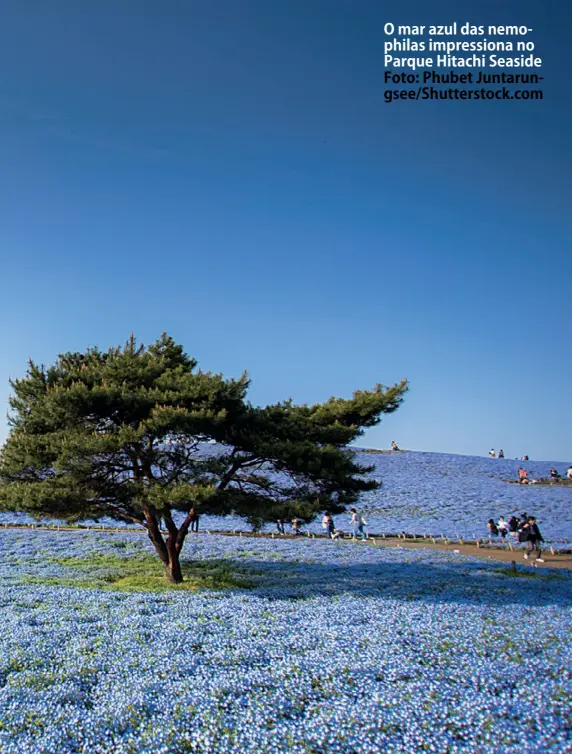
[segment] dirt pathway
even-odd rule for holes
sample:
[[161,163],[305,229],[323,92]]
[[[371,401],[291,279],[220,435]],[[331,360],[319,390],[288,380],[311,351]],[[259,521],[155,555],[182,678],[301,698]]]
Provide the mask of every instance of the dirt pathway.
[[[478,547],[474,544],[459,544],[452,543],[448,545],[441,543],[434,544],[423,540],[402,540],[396,539],[375,539],[376,546],[420,550],[433,550],[454,553],[461,555],[477,557],[487,560],[495,560],[509,564],[514,560],[518,566],[531,566],[532,560],[524,559],[524,548],[516,548],[512,551],[493,547]],[[542,552],[544,563],[538,563],[536,567],[572,569],[572,554],[551,554],[550,548]]]
[[[432,541],[420,537],[404,539],[398,537],[370,535],[367,544],[378,547],[388,547],[418,550],[431,550],[481,558],[485,560],[493,560],[509,564],[513,561],[519,566],[533,567],[533,560],[524,559],[524,547],[515,547],[512,552],[507,544],[506,548],[468,543]],[[11,529],[53,532],[66,532],[129,533],[144,533],[143,529],[93,527],[77,528],[1,524],[0,529]],[[549,545],[543,552],[543,563],[537,563],[536,568],[555,568],[572,570],[572,553],[551,553]],[[233,532],[209,530],[200,533],[232,537],[290,539],[307,539],[304,535],[297,536],[290,534],[281,535],[268,533]],[[343,543],[348,545],[363,546],[360,542],[355,542],[350,538],[346,538]],[[189,532],[189,537],[197,536]],[[320,534],[317,538],[324,538]]]

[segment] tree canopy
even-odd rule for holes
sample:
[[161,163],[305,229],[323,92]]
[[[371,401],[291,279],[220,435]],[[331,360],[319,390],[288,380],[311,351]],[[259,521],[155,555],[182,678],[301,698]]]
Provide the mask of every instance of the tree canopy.
[[[373,467],[360,465],[347,445],[380,421],[381,415],[397,410],[408,387],[405,380],[389,388],[378,385],[371,391],[356,391],[351,399],[332,398],[317,405],[295,405],[290,401],[264,407],[253,406],[246,399],[249,382],[246,373],[236,380],[202,370],[171,337],[165,334],[148,348],[131,337],[123,347],[60,355],[53,365],[45,367],[30,361],[24,378],[12,380],[10,434],[0,456],[0,509],[22,511],[35,516],[68,520],[97,519],[106,516],[144,526],[172,582],[182,581],[179,556],[192,519],[191,508],[216,515],[234,513],[254,522],[297,516],[309,521],[320,511],[341,512],[364,491],[377,488],[377,483],[366,475]],[[176,510],[187,514],[177,519]]]

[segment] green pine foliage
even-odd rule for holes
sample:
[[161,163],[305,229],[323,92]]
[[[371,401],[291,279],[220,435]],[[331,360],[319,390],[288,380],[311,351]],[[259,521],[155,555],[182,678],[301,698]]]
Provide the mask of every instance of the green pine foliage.
[[10,433],[0,457],[0,509],[22,511],[39,518],[48,517],[70,521],[107,516],[144,525],[171,581],[181,581],[179,555],[191,522],[190,513],[180,526],[173,521],[173,510],[218,514],[236,513],[255,523],[298,516],[309,521],[321,510],[341,511],[364,491],[374,489],[377,484],[366,476],[372,467],[360,466],[347,445],[399,406],[408,387],[405,381],[386,389],[379,385],[371,391],[359,391],[349,400],[332,398],[323,404],[298,406],[289,401],[268,407],[253,407],[246,398],[249,381],[246,374],[235,380],[201,370],[167,334],[148,347],[137,344],[133,335],[123,347],[64,354],[47,368],[30,361],[25,377],[12,381]]

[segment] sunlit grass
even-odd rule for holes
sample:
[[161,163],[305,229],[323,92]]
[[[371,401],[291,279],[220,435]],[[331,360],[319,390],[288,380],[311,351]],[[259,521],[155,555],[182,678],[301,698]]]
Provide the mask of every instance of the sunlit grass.
[[55,558],[51,561],[67,568],[77,569],[78,576],[44,577],[26,577],[22,582],[58,586],[69,586],[131,592],[195,591],[202,590],[247,589],[254,586],[253,571],[224,561],[212,560],[196,562],[182,560],[183,584],[174,584],[168,581],[160,561],[152,556],[140,555],[127,557],[105,554],[95,554],[88,557]]

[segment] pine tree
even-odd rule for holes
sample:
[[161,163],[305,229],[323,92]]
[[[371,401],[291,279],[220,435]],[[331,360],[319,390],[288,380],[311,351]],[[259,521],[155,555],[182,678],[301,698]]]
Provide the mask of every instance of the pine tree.
[[[0,509],[23,511],[38,518],[47,517],[74,521],[110,517],[144,526],[170,580],[176,584],[183,580],[179,557],[191,523],[190,508],[217,515],[236,513],[255,523],[294,516],[310,520],[321,510],[341,511],[362,492],[377,487],[376,481],[364,478],[372,468],[359,465],[346,445],[379,421],[380,415],[397,409],[407,388],[405,381],[392,387],[356,392],[351,400],[332,399],[316,406],[297,406],[289,402],[261,408],[251,406],[245,399],[249,383],[246,373],[236,380],[201,370],[167,334],[145,349],[131,337],[124,347],[64,354],[47,368],[30,361],[25,377],[12,381],[10,433],[0,457]],[[186,512],[182,523],[176,524],[174,511]]]

